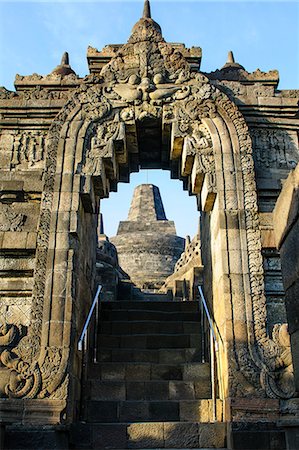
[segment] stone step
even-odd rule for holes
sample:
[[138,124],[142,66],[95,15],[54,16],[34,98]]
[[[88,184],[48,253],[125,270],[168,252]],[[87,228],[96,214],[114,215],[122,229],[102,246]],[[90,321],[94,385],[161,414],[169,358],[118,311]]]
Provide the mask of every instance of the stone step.
[[124,381],[144,381],[159,380],[198,381],[207,382],[210,378],[210,367],[208,363],[193,363],[169,365],[163,364],[141,363],[111,363],[105,362],[91,365],[88,370],[88,379],[95,379],[105,381]]
[[100,313],[100,320],[103,321],[164,321],[168,322],[171,321],[175,321],[200,322],[200,316],[199,312],[164,311],[160,311],[147,309],[146,310],[138,309],[109,309],[103,308]]
[[169,334],[173,333],[182,334],[193,334],[200,333],[200,322],[174,321],[169,322],[165,320],[166,321],[129,321],[131,322],[123,321],[101,321],[99,329],[100,333],[107,334],[125,335],[130,334]]
[[77,423],[72,425],[70,434],[73,447],[77,449],[83,448],[87,449],[104,450],[112,449],[116,450],[125,449],[175,449],[184,449],[197,448],[202,450],[210,448],[219,449],[226,448],[226,428],[224,423],[173,422],[147,422],[143,423],[123,423],[111,424],[103,423],[93,424]]
[[87,383],[89,395],[87,396],[92,400],[111,400],[115,401],[136,400],[186,400],[207,399],[211,398],[211,384],[209,379],[200,381],[141,381],[101,381],[92,379]]
[[188,301],[184,302],[180,301],[138,301],[111,301],[107,302],[103,301],[101,305],[102,310],[142,310],[149,311],[172,312],[199,312],[199,303],[195,301]]
[[201,334],[135,334],[125,335],[99,334],[99,339],[98,343],[99,347],[114,348],[139,348],[150,349],[173,348],[193,348],[195,347],[200,348],[201,344]]
[[[205,400],[157,401],[113,401],[87,400],[85,403],[86,410],[82,412],[86,417],[87,423],[95,423],[99,422],[106,423],[129,422],[155,422],[160,421],[167,422],[172,421],[209,423],[213,421],[213,403],[211,399],[203,399]],[[222,404],[221,400],[217,400],[217,417],[218,421],[222,421]]]
[[143,349],[121,348],[114,349],[101,347],[98,351],[98,362],[145,362],[167,364],[178,364],[192,362],[202,362],[202,357],[201,352],[199,348],[175,349]]

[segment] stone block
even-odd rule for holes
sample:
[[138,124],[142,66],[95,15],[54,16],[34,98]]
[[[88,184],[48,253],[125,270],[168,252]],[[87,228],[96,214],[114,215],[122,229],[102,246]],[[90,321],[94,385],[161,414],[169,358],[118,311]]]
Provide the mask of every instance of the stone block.
[[151,336],[147,336],[147,348],[150,349],[157,349],[161,348],[161,346],[169,348],[185,348],[190,346],[189,337],[190,336],[184,335],[149,335]]
[[164,448],[163,423],[153,423],[135,423],[128,425],[127,431],[128,441],[128,448]]
[[79,442],[81,444],[79,445],[88,449],[92,448],[93,436],[92,430],[92,426],[91,424],[81,423],[76,423],[71,425],[70,432],[70,443],[72,447],[76,448],[76,444],[77,446]]
[[6,231],[8,232],[4,232],[4,234],[2,244],[2,248],[5,249],[25,249],[26,247],[27,237],[28,233],[26,232],[18,232]]
[[199,400],[195,401],[180,401],[180,420],[183,421],[208,423],[211,418],[210,413],[210,409],[209,400]]
[[233,431],[233,448],[236,450],[251,450],[253,449],[258,450],[285,450],[286,446],[284,432],[270,431]]
[[91,400],[87,402],[87,407],[86,407],[88,422],[92,423],[95,422],[114,422],[118,421],[118,403],[115,401],[97,401]]
[[273,220],[276,239],[277,245],[279,249],[282,242],[289,230],[289,229],[298,216],[299,194],[298,188],[299,184],[299,167],[298,164],[294,171],[291,171],[287,179],[284,183],[283,188],[276,203],[275,208],[273,212]]
[[184,322],[182,323],[183,327],[183,332],[186,334],[196,334],[200,332],[200,323],[198,322]]
[[163,364],[178,364],[183,363],[187,360],[185,355],[186,353],[185,349],[160,349],[159,352],[159,362]]
[[190,423],[186,424],[180,423],[168,423],[164,422],[164,439],[166,448],[177,448],[181,449],[194,448],[198,448],[198,423]]
[[120,345],[122,348],[145,348],[147,347],[146,340],[146,336],[137,335],[134,335],[130,336],[121,336],[121,340]]
[[127,364],[126,369],[126,380],[129,381],[137,380],[141,381],[150,380],[150,376],[151,366],[148,364]]
[[280,249],[282,264],[283,281],[286,289],[287,289],[298,279],[299,275],[299,242],[298,238],[299,230],[299,218],[292,226],[289,230],[288,234]]
[[125,378],[125,365],[123,364],[109,363],[104,363],[102,364],[101,365],[101,379],[104,380],[124,380]]
[[112,360],[111,353],[111,349],[109,349],[103,348],[98,350],[97,358],[99,362],[111,362]]
[[151,372],[151,379],[154,380],[182,380],[182,367],[178,366],[164,365],[160,364],[162,365],[152,365]]
[[172,400],[186,400],[190,399],[191,400],[195,398],[194,386],[193,382],[180,382],[170,381],[169,384],[169,398]]
[[185,350],[185,361],[183,362],[201,362],[202,360],[202,354],[201,349],[195,348],[190,348]]
[[123,381],[115,382],[117,381],[105,381],[91,380],[91,388],[90,395],[93,400],[126,400],[126,393],[125,382]]
[[145,399],[148,400],[168,400],[169,395],[168,392],[168,383],[166,382],[160,381],[154,382],[156,381],[152,381],[150,382],[146,382],[145,385]]
[[127,401],[119,403],[119,420],[123,422],[148,421],[149,417],[149,403],[142,401]]
[[47,450],[51,449],[56,450],[65,450],[68,446],[68,434],[66,430],[60,429],[62,430],[48,429],[44,426],[43,429],[33,429],[14,426],[7,428],[5,436],[5,450],[33,450],[31,449]]
[[145,383],[143,382],[133,381],[135,382],[126,382],[126,399],[129,400],[144,400],[145,398],[145,386],[144,388]]
[[126,430],[127,429],[126,425],[120,424],[109,424],[101,425],[103,424],[98,424],[93,427],[93,448],[110,449],[122,449],[126,448],[127,437]]
[[158,421],[162,421],[166,418],[171,421],[175,421],[179,420],[179,403],[174,401],[161,401],[157,402],[153,401],[149,403],[149,414],[150,420]]
[[186,381],[201,381],[210,377],[210,368],[209,364],[205,363],[194,363],[192,364],[188,364],[184,365],[183,372],[183,380]]
[[134,348],[133,353],[133,361],[137,362],[141,362],[158,363],[159,361],[159,355],[158,350],[150,350],[146,349],[140,350],[137,349],[136,351]]
[[106,335],[102,334],[100,335],[99,336],[99,344],[101,347],[112,348],[118,348],[120,347],[120,343],[121,341],[119,336]]
[[112,356],[111,357],[112,361],[119,362],[131,362],[133,359],[134,361],[133,354],[134,353],[132,350],[128,349],[112,349],[111,351]]
[[211,398],[212,393],[211,392],[211,385],[210,381],[196,381],[198,382],[194,382],[195,394],[195,398],[198,399],[207,399]]
[[[198,424],[199,428],[199,448],[222,448],[226,446],[226,423],[212,423],[210,424]],[[255,449],[255,446],[251,450]]]

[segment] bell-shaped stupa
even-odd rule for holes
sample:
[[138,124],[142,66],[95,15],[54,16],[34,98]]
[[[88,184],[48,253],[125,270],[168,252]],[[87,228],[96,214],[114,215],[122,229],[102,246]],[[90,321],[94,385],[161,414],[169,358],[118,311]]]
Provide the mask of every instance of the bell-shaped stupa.
[[176,263],[184,249],[185,239],[177,236],[174,222],[167,220],[160,194],[159,188],[151,184],[142,184],[135,188],[127,221],[121,221],[118,228],[117,236],[110,239],[117,249],[120,267],[130,276],[133,283],[141,289],[151,289],[156,290],[160,288],[167,277],[172,274]]

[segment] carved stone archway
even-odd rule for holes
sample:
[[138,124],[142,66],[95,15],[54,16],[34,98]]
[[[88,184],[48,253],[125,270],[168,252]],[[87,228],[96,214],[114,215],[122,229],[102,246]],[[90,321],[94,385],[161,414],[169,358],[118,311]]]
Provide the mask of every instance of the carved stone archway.
[[[120,180],[127,179],[139,163],[138,130],[148,123],[160,123],[165,163],[178,177],[183,177],[190,192],[198,196],[200,206],[208,219],[202,236],[209,241],[211,256],[208,264],[212,269],[212,290],[205,292],[212,306],[222,342],[221,349],[222,378],[225,399],[239,396],[285,398],[292,396],[291,388],[280,385],[276,361],[280,351],[277,343],[268,336],[266,328],[266,315],[260,233],[251,143],[247,126],[236,105],[223,93],[213,86],[202,73],[192,73],[186,59],[162,39],[160,27],[150,18],[145,17],[136,24],[128,42],[102,70],[101,78],[90,76],[75,92],[56,118],[47,136],[47,160],[38,237],[32,322],[28,334],[18,345],[18,358],[12,358],[8,350],[2,359],[7,367],[18,374],[18,382],[8,382],[7,395],[14,398],[31,398],[57,400],[75,399],[80,385],[79,357],[74,344],[82,327],[82,321],[91,299],[94,289],[96,250],[96,230],[99,199],[108,196]],[[69,421],[76,410],[75,402],[70,402]]]

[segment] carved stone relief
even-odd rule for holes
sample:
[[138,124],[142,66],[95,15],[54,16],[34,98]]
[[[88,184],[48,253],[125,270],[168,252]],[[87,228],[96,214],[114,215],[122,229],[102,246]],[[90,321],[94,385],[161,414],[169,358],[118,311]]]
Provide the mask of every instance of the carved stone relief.
[[251,134],[253,142],[253,155],[255,163],[258,168],[265,169],[269,168],[276,169],[293,169],[299,160],[299,156],[297,148],[292,136],[285,130],[259,129],[256,128],[251,130]]
[[[248,327],[248,341],[238,348],[235,357],[239,365],[239,370],[259,394],[280,397],[291,396],[290,388],[277,384],[276,371],[282,368],[276,363],[278,354],[285,367],[289,367],[284,353],[280,353],[280,344],[268,337],[266,327],[266,308],[261,241],[251,140],[247,126],[240,112],[227,96],[210,84],[204,75],[190,73],[189,66],[185,58],[169,44],[165,43],[157,26],[146,19],[135,27],[129,41],[103,69],[98,84],[90,86],[91,79],[87,78],[74,93],[56,118],[49,132],[44,186],[36,254],[35,283],[32,298],[32,322],[27,335],[21,339],[12,352],[6,348],[1,354],[1,363],[11,371],[12,377],[7,386],[6,393],[11,397],[66,398],[68,383],[66,372],[69,354],[67,349],[55,346],[42,349],[40,343],[44,302],[49,301],[45,297],[46,271],[50,232],[56,233],[56,229],[50,230],[52,213],[58,144],[63,126],[75,119],[86,126],[83,157],[76,170],[84,176],[103,176],[107,170],[107,161],[112,169],[110,177],[117,182],[116,142],[124,139],[126,123],[153,117],[160,118],[171,124],[184,146],[184,156],[192,156],[192,164],[185,171],[188,176],[195,160],[200,173],[208,174],[211,189],[216,189],[215,164],[210,135],[200,121],[204,118],[222,117],[234,127],[239,145],[243,187],[247,248],[243,249],[248,255],[250,293],[244,301],[243,309],[252,313],[253,321]],[[12,165],[16,166],[25,162],[33,166],[43,159],[43,136],[27,133],[14,138]],[[228,212],[235,210],[237,206],[225,198],[225,207]],[[242,387],[236,382],[235,394],[241,393]],[[261,155],[259,160],[268,165],[269,159]],[[228,377],[233,381],[234,375],[231,367]],[[283,149],[284,155],[288,155],[288,149]]]
[[0,231],[4,232],[9,231],[21,231],[24,223],[27,217],[23,214],[14,212],[12,207],[10,205],[6,205],[0,202]]
[[11,166],[12,168],[20,166],[20,167],[27,166],[25,167],[41,166],[38,164],[44,160],[45,144],[45,138],[46,134],[42,132],[24,132],[20,134],[15,136],[14,139],[12,151]]

